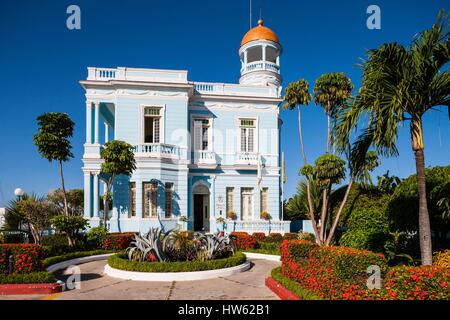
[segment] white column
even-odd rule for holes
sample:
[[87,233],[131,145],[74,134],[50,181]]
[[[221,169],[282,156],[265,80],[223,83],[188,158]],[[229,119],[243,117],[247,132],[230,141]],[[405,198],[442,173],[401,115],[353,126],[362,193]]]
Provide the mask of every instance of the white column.
[[105,130],[105,142],[106,144],[109,140],[109,127],[108,123],[104,122]]
[[91,196],[91,177],[90,173],[85,172],[84,175],[84,217],[87,219],[91,218],[91,202],[90,204]]
[[100,217],[99,216],[99,179],[98,175],[100,175],[96,172],[93,177],[93,212],[94,210],[93,216],[96,218]]
[[244,65],[247,65],[248,61],[248,53],[246,49],[244,52]]
[[136,217],[140,218],[138,219],[144,218],[144,214],[143,197],[143,185],[141,181],[140,180],[136,180],[136,191],[135,195],[136,197],[135,201],[136,205]]
[[266,61],[266,47],[268,46],[264,45],[262,47],[262,61],[266,62],[264,61]]
[[278,55],[276,59],[276,62],[277,66],[280,66],[280,57],[278,52]]
[[95,112],[94,123],[95,131],[94,142],[95,144],[99,144],[99,114],[100,104],[99,102],[95,102],[94,106],[95,108]]
[[92,142],[92,103],[89,101],[87,101],[86,104],[86,144],[91,144]]

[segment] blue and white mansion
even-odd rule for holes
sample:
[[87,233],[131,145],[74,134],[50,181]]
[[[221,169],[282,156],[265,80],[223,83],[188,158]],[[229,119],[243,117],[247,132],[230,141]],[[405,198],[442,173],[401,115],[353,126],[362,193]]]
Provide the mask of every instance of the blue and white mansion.
[[[83,158],[85,216],[93,228],[101,223],[103,212],[101,197],[105,188],[101,168],[100,151],[104,143],[112,139],[125,141],[135,147],[136,168],[131,177],[121,176],[116,178],[113,188],[112,210],[107,210],[109,231],[118,232],[133,231],[146,232],[151,227],[162,227],[167,230],[180,226],[184,229],[209,232],[222,231],[222,224],[216,221],[221,216],[227,221],[226,231],[269,232],[289,233],[290,221],[282,221],[282,202],[280,156],[280,131],[282,122],[279,116],[279,106],[281,99],[280,57],[282,49],[276,35],[259,20],[258,26],[248,31],[241,43],[239,54],[242,65],[238,84],[194,82],[188,80],[188,72],[183,70],[165,70],[118,67],[113,69],[89,67],[87,79],[80,82],[86,93],[86,140]],[[266,220],[261,218],[263,212],[268,213],[272,219]],[[187,224],[179,220],[183,216],[188,220]]]

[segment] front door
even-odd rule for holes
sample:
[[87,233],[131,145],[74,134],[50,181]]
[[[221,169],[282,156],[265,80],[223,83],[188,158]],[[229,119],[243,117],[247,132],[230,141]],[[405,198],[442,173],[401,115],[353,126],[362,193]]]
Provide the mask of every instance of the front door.
[[202,231],[204,226],[203,221],[203,203],[204,195],[200,194],[195,194],[194,197],[194,231]]

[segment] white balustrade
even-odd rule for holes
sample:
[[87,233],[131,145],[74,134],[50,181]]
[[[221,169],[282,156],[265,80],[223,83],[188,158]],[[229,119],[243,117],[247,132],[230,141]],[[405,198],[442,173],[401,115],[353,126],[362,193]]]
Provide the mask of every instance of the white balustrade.
[[244,65],[241,71],[242,75],[243,75],[249,72],[260,70],[265,70],[272,71],[277,73],[281,72],[278,64],[266,61],[256,61]]
[[239,152],[241,153],[237,153],[237,156],[236,163],[245,164],[257,164],[260,159],[260,155],[258,153],[244,152]]
[[179,159],[183,157],[183,155],[179,146],[172,145],[168,144],[156,143],[150,143],[146,144],[137,145],[134,147],[134,151],[138,156],[149,157],[166,158]]
[[257,220],[253,221],[249,220],[227,220],[227,232],[238,231],[245,231],[249,233],[262,232],[267,234],[272,233],[279,233],[283,234],[290,231],[290,221]]

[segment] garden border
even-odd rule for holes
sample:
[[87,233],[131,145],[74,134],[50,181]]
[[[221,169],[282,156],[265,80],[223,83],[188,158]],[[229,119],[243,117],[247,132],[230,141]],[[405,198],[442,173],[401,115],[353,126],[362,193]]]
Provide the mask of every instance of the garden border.
[[47,283],[25,284],[0,284],[0,295],[21,295],[42,294],[52,294],[62,292],[64,284],[56,282],[54,283]]
[[273,261],[277,262],[281,262],[281,256],[279,255],[275,255],[258,253],[242,251],[249,259],[259,259]]
[[250,260],[233,267],[202,271],[180,272],[143,272],[127,271],[113,268],[106,264],[104,270],[105,274],[114,278],[125,279],[125,280],[144,281],[166,282],[175,281],[190,281],[211,279],[230,276],[242,272],[247,271],[251,266]]
[[54,264],[47,267],[46,270],[48,272],[54,272],[60,270],[65,269],[72,265],[76,265],[95,261],[103,260],[116,253],[108,253],[106,254],[95,255],[89,256],[81,257],[63,261]]

